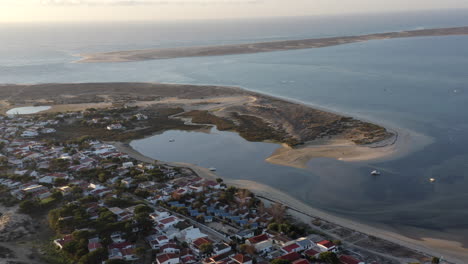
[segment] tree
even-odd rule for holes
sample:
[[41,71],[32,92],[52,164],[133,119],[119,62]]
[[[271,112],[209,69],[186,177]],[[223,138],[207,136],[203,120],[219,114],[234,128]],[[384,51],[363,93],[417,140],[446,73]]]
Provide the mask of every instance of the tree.
[[331,264],[338,264],[339,262],[339,260],[336,254],[332,252],[322,252],[321,254],[320,252],[319,259],[322,261]]
[[212,243],[205,243],[200,246],[200,251],[204,254],[209,254],[213,252],[213,247]]
[[431,263],[434,264],[439,264],[440,263],[440,259],[437,257],[433,257]]
[[290,264],[292,263],[288,260],[282,259],[275,259],[271,261],[271,264]]
[[219,178],[218,178],[215,180],[219,183],[222,183],[223,181],[223,179]]
[[33,213],[37,211],[40,207],[39,203],[38,202],[34,200],[35,201],[29,200],[25,200],[27,201],[22,201],[19,206],[22,213]]
[[198,216],[197,214],[196,220],[201,223],[204,223],[205,222],[205,218],[204,215],[200,214]]
[[243,244],[239,246],[239,250],[244,254],[247,254],[251,256],[255,256],[254,255],[256,252],[256,250],[254,246],[245,244]]
[[147,215],[153,212],[153,209],[150,207],[144,204],[139,204],[141,205],[137,205],[134,210],[134,213],[138,215],[142,214],[146,214]]
[[283,205],[279,203],[276,203],[272,205],[270,209],[270,212],[275,220],[275,222],[279,223],[283,222],[285,214],[286,214],[286,207]]
[[146,254],[146,249],[143,247],[140,247],[136,248],[135,252],[137,256],[142,257]]
[[106,249],[104,248],[101,248],[97,249],[80,258],[79,263],[80,264],[100,264],[108,257],[108,253]]
[[276,223],[272,223],[268,225],[268,230],[274,231],[278,231],[279,229],[279,225]]

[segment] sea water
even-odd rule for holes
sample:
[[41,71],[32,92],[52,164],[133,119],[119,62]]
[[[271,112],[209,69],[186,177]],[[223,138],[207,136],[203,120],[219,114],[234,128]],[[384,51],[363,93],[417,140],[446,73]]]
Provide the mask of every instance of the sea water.
[[[395,127],[409,129],[433,138],[433,143],[405,157],[391,161],[374,163],[349,163],[327,159],[315,159],[309,165],[309,169],[303,170],[268,164],[264,160],[277,146],[272,144],[247,142],[235,134],[216,131],[213,136],[191,132],[167,132],[162,135],[131,143],[145,154],[161,160],[194,162],[209,167],[216,167],[221,176],[238,179],[248,179],[267,184],[284,191],[313,206],[332,213],[371,223],[382,223],[399,227],[417,227],[427,231],[443,230],[447,237],[456,236],[461,241],[468,243],[467,201],[468,195],[468,36],[430,37],[373,41],[326,48],[254,54],[121,63],[78,64],[76,54],[80,53],[147,48],[238,43],[256,41],[294,39],[375,33],[379,32],[468,25],[467,10],[418,13],[394,14],[374,16],[355,16],[273,19],[241,21],[195,22],[187,24],[168,23],[89,24],[85,25],[67,24],[16,24],[0,25],[0,83],[100,82],[117,81],[233,85],[256,91],[289,98]],[[179,136],[187,141],[185,146],[191,150],[184,152],[176,145],[166,142],[167,138]],[[369,171],[378,169],[384,172],[380,177],[370,177]],[[142,148],[143,144],[156,150]],[[428,178],[436,178],[431,185]]]

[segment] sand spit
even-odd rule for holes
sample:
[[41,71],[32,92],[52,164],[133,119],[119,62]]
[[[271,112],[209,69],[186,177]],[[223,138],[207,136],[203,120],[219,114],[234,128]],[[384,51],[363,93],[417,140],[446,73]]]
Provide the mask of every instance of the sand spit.
[[420,37],[448,36],[455,35],[468,35],[468,27],[457,27],[455,28],[444,28],[417,30],[396,32],[383,33],[354,36],[347,36],[326,38],[280,41],[240,44],[211,46],[173,48],[157,49],[138,50],[118,51],[101,53],[85,54],[81,54],[82,59],[76,62],[85,63],[101,63],[141,61],[147,60],[166,59],[189,57],[216,56],[242,54],[247,54],[278,51],[306,49],[326,47],[367,41],[399,38]]

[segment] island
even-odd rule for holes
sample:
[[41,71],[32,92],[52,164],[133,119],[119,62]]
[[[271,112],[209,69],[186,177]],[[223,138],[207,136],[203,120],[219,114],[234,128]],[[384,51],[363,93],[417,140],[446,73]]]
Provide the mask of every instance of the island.
[[442,28],[415,30],[395,32],[381,33],[353,36],[344,36],[321,38],[277,41],[253,43],[207,46],[189,47],[167,48],[136,50],[106,52],[87,54],[81,54],[82,59],[77,62],[86,63],[111,62],[125,62],[149,60],[166,59],[189,57],[216,56],[242,54],[247,54],[267,52],[319,48],[375,40],[417,37],[454,36],[455,35],[468,35],[468,27],[454,27],[450,28]]
[[[399,133],[377,125],[339,114],[313,108],[307,105],[234,87],[141,83],[83,83],[75,84],[3,85],[0,90],[0,109],[4,112],[13,107],[28,105],[52,106],[45,111],[51,113],[117,107],[136,108],[149,118],[136,123],[126,120],[116,120],[127,130],[116,132],[118,128],[116,124],[111,124],[111,120],[105,120],[104,125],[111,125],[111,130],[102,130],[97,123],[93,126],[83,123],[60,127],[54,137],[60,137],[64,140],[85,135],[93,135],[102,140],[127,142],[170,129],[192,130],[215,126],[222,131],[234,131],[247,140],[258,142],[267,141],[284,145],[268,158],[267,162],[288,166],[304,168],[309,160],[315,157],[326,157],[347,160],[373,159],[391,154]],[[96,114],[97,121],[100,115]]]

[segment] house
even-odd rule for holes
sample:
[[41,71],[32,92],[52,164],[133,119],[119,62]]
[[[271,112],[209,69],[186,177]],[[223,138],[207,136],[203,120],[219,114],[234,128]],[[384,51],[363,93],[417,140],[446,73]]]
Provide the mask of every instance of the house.
[[301,259],[301,258],[300,254],[296,252],[291,252],[293,253],[289,253],[278,258],[279,259],[287,260],[288,261],[292,263],[293,262],[297,260]]
[[254,230],[250,229],[246,230],[243,230],[239,232],[236,234],[236,238],[238,238],[240,240],[246,239],[250,238],[254,236]]
[[344,255],[343,255],[339,257],[339,260],[340,264],[365,264],[365,262],[358,260],[350,256]]
[[54,240],[54,244],[60,249],[62,249],[64,245],[73,240],[73,238],[71,234],[67,235],[66,234],[63,238]]
[[321,251],[324,252],[328,251],[337,253],[337,248],[335,244],[332,242],[327,240],[323,240],[316,243],[316,244]]
[[246,244],[253,245],[255,245],[256,244],[270,239],[268,235],[266,234],[263,234],[247,239]]
[[135,245],[133,245],[127,242],[123,242],[121,243],[116,243],[109,245],[108,250],[109,255],[109,259],[121,259],[129,261],[136,260],[139,258],[136,255],[136,249]]
[[292,262],[292,264],[310,264],[308,260],[304,259],[299,259],[297,260]]
[[231,258],[235,263],[240,264],[252,264],[252,258],[246,255],[242,254],[237,254]]
[[226,253],[230,251],[231,251],[231,246],[223,242],[219,243],[217,243],[213,245],[213,248],[214,254],[218,255],[221,254]]
[[125,239],[122,238],[122,234],[119,232],[115,232],[111,234],[111,240],[115,243],[121,243],[125,242]]
[[213,244],[213,241],[206,237],[201,237],[203,238],[199,238],[193,241],[189,246],[195,254],[200,255],[201,255],[201,251],[200,249],[203,244]]
[[156,237],[155,242],[160,246],[162,246],[169,243],[169,238],[167,236],[163,235]]
[[169,228],[170,227],[174,226],[176,224],[180,221],[179,219],[173,216],[172,216],[165,218],[158,221],[158,226],[164,230]]
[[134,167],[134,166],[133,162],[124,162],[123,164],[122,162],[122,167],[125,168],[130,168]]
[[[231,251],[229,251],[229,252],[217,255],[204,259],[202,263],[207,264],[219,264],[223,263],[224,264],[229,263],[230,259],[231,256],[235,256],[233,255],[236,254]],[[234,263],[233,261],[232,263]]]
[[167,254],[172,253],[172,254],[179,253],[180,251],[179,247],[174,243],[167,243],[159,248],[160,251]]
[[310,250],[306,250],[304,253],[304,255],[309,257],[312,258],[318,258],[320,254],[321,253],[313,249],[308,249]]
[[175,254],[171,254],[163,253],[165,254],[161,254],[156,257],[156,263],[159,264],[179,264],[180,262],[180,260],[179,255]]
[[181,233],[185,233],[185,240],[187,243],[191,243],[196,240],[200,238],[206,238],[207,236],[207,235],[201,232],[199,228],[193,228],[186,230]]
[[311,240],[307,238],[303,237],[305,238],[299,238],[294,242],[300,246],[300,251],[304,250],[308,250],[308,249],[312,248],[313,244]]
[[107,130],[120,130],[124,129],[124,126],[122,124],[118,123],[116,124],[112,124],[107,126]]
[[273,243],[269,236],[267,234],[263,234],[258,236],[257,236],[247,239],[246,244],[251,245],[255,247],[257,253],[262,254],[269,252],[272,250]]
[[103,247],[101,243],[99,242],[89,242],[88,245],[88,251],[91,252],[92,252],[98,249]]
[[298,252],[302,250],[301,246],[299,244],[295,243],[291,244],[282,248],[281,250],[285,253]]

